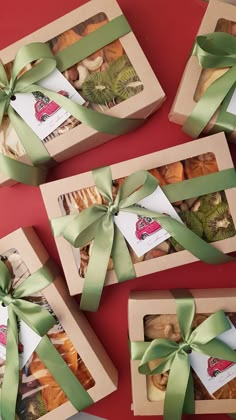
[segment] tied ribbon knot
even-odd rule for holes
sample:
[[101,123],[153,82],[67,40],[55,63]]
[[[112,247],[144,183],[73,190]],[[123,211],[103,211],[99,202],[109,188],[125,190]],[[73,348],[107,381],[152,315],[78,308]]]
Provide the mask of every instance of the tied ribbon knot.
[[[55,237],[63,236],[70,244],[77,248],[82,247],[93,241],[92,250],[89,260],[80,305],[81,309],[85,310],[96,311],[98,308],[110,258],[112,257],[115,272],[119,283],[136,277],[136,275],[126,241],[114,221],[114,215],[120,212],[126,212],[155,219],[160,225],[186,249],[201,260],[211,264],[217,264],[234,261],[234,258],[225,255],[216,248],[206,242],[190,230],[183,224],[167,215],[135,205],[154,192],[158,186],[158,181],[149,172],[142,170],[126,177],[122,183],[114,201],[112,191],[112,177],[110,167],[104,167],[92,171],[95,184],[103,199],[107,204],[95,204],[79,213],[59,217],[51,220],[52,231]],[[235,170],[233,169],[232,177],[235,186]],[[203,182],[201,178],[201,186]]]
[[[165,397],[164,408],[164,420],[180,420],[183,414],[194,414],[195,410],[193,381],[191,371],[189,356],[192,351],[224,360],[236,362],[236,351],[216,337],[231,328],[230,323],[224,312],[220,310],[210,316],[201,324],[193,330],[192,325],[195,313],[195,302],[190,292],[186,290],[173,291],[176,303],[176,313],[182,337],[182,342],[178,343],[172,340],[166,339],[155,339],[150,342],[130,342],[131,360],[140,360],[140,362],[138,370],[140,374],[149,375],[161,374],[169,370],[169,374]],[[162,361],[150,370],[149,363],[155,361],[156,358]]]
[[195,106],[193,110],[183,126],[184,131],[194,138],[198,137],[210,121],[219,108],[219,111],[216,122],[211,132],[216,133],[222,131],[230,133],[234,130],[236,123],[236,116],[227,111],[227,109],[236,85],[236,37],[232,35],[222,32],[216,32],[197,37],[193,49],[192,55],[197,57],[200,65],[204,69],[210,68],[217,69],[230,68],[208,87]]
[[32,274],[13,290],[10,273],[4,263],[0,261],[0,302],[7,307],[8,314],[6,348],[6,361],[1,393],[1,416],[2,420],[15,420],[16,405],[19,383],[19,371],[18,332],[17,319],[23,321],[36,333],[42,338],[35,351],[77,410],[79,411],[89,406],[93,401],[62,358],[46,335],[51,328],[56,324],[56,319],[45,309],[41,306],[25,299],[44,289],[53,282],[58,270],[53,261],[49,259],[44,266]]
[[[11,105],[11,101],[17,93],[31,93],[39,91],[44,95],[48,97],[80,122],[100,132],[118,136],[136,129],[144,123],[146,119],[124,118],[119,118],[107,114],[101,113],[85,107],[58,93],[45,88],[37,84],[42,79],[50,75],[56,68],[62,72],[117,39],[129,33],[131,29],[123,14],[112,20],[63,50],[59,52],[54,56],[47,44],[37,42],[21,47],[16,55],[11,73],[11,77],[9,81],[3,64],[0,61],[0,126],[4,115],[7,114],[33,166],[22,163],[0,154],[0,170],[11,178],[23,183],[34,185],[39,185],[44,182],[47,174],[45,163],[48,166],[54,163],[45,147],[39,138],[34,132],[14,110]],[[31,68],[27,70],[29,64]]]
[[108,206],[108,213],[113,216],[114,216],[118,215],[119,211],[118,205],[116,203],[110,202]]
[[11,304],[14,300],[13,296],[10,294],[6,294],[6,295],[1,297],[1,290],[0,292],[0,301],[2,302],[2,306],[6,306],[5,307]]
[[182,352],[182,351],[188,354],[190,354],[192,351],[191,346],[186,342],[183,343],[182,342],[179,348],[179,351]]

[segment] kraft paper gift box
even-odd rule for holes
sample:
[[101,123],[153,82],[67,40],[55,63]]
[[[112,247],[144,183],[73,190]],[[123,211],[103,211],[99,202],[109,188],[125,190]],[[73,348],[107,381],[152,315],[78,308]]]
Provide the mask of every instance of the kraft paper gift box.
[[[105,47],[91,53],[84,60],[76,62],[70,68],[62,73],[72,85],[87,101],[85,105],[101,114],[105,114],[123,119],[128,118],[145,119],[157,109],[165,99],[165,95],[140,46],[133,32],[131,31]],[[60,54],[64,49],[78,41],[83,40],[93,32],[100,29],[107,21],[111,21],[122,15],[122,11],[115,0],[91,0],[84,5],[0,51],[0,59],[4,65],[13,61],[17,52],[23,46],[35,42],[44,42],[48,44],[54,54]],[[84,124],[80,124],[74,117],[69,117],[65,122],[43,140],[43,144],[54,161],[59,162],[102,144],[117,135],[107,134],[96,130]],[[26,155],[24,149],[8,119],[5,119],[0,132],[0,152],[20,161],[31,163]],[[115,92],[110,93],[106,100],[98,101],[88,85],[87,80],[96,77],[96,74],[104,74],[115,82],[119,79],[122,71],[121,86],[119,81]],[[9,185],[10,179],[1,172],[0,185]],[[126,88],[130,82],[132,87]],[[87,86],[83,88],[86,79]]]
[[[229,67],[217,69],[213,68],[203,69],[199,63],[198,58],[190,53],[176,96],[169,114],[169,120],[183,126],[207,88],[212,85],[212,83],[226,73]],[[197,36],[206,35],[213,32],[225,32],[229,34],[235,35],[236,9],[234,1],[211,0],[208,6],[199,29]],[[234,143],[236,140],[236,130],[230,131],[227,124],[227,117],[225,121],[222,117],[220,124],[220,131],[226,131],[228,134],[228,139]],[[206,134],[213,130],[220,112],[217,111],[207,125],[203,132]],[[233,116],[232,113],[225,112],[229,115]]]
[[[234,167],[224,134],[220,133],[212,136],[119,163],[111,165],[112,176],[113,182],[113,187],[117,188],[123,178],[139,170],[151,170],[152,175],[159,179],[165,193],[168,184],[179,182],[185,179],[197,178],[210,173],[225,170]],[[94,184],[92,172],[88,172],[42,185],[41,190],[48,216],[50,220],[69,214],[74,214],[87,208],[96,203],[101,204],[101,196]],[[209,201],[210,207],[216,211],[211,218],[213,225],[219,222],[217,218],[226,217],[226,230],[223,228],[214,232],[210,230],[207,233],[208,241],[224,253],[228,253],[236,250],[235,224],[236,220],[235,188],[213,194],[207,198],[204,185],[207,189],[207,178],[202,183],[202,197],[195,195],[194,190],[190,192],[192,198],[175,202],[174,207],[178,213],[183,212],[186,218],[193,215],[186,215],[183,211],[190,210],[197,211],[202,204],[204,212]],[[171,239],[164,242],[140,258],[129,248],[137,277],[146,275],[155,272],[197,261],[196,257],[186,250],[181,250],[175,242]],[[91,243],[81,249],[74,248],[61,236],[55,239],[71,295],[77,294],[82,292],[86,272],[91,251]],[[110,258],[105,285],[117,283],[117,278]],[[191,225],[198,235],[202,233],[198,231],[199,223],[195,220],[197,225],[194,229],[194,222],[191,218],[187,224]],[[94,267],[94,282],[96,282],[96,267]]]
[[[129,299],[128,308],[129,338],[131,343],[137,342],[151,341],[156,338],[162,338],[179,342],[180,332],[176,314],[176,304],[173,294],[169,291],[161,291],[132,292]],[[168,375],[145,375],[138,372],[140,360],[131,360],[132,404],[132,409],[135,415],[163,415],[165,392],[168,380]],[[195,372],[191,368],[194,382],[195,404],[195,414],[232,413],[236,413],[236,391],[235,387],[236,381],[235,377],[212,394],[207,390]],[[216,311],[223,310],[229,318],[234,326],[236,325],[235,301],[236,293],[236,289],[211,289],[206,290],[196,289],[190,291],[195,301],[195,314],[192,326],[195,328]],[[154,368],[154,362],[150,365],[150,369]],[[176,377],[176,384],[178,387],[178,380]],[[207,370],[207,362],[204,360]],[[220,373],[216,378],[220,378]]]
[[[94,402],[98,401],[117,389],[117,372],[105,350],[84,316],[78,309],[78,305],[69,295],[63,277],[58,274],[53,283],[40,292],[33,296],[30,300],[44,307],[56,316],[57,322],[53,328],[49,330],[48,336],[59,353],[65,360],[82,385],[88,392]],[[17,411],[16,415],[19,420],[31,415],[35,418],[52,419],[58,418],[63,419],[70,417],[77,412],[39,358],[36,353],[31,351],[29,357],[20,374],[20,382],[18,396]],[[30,274],[34,273],[42,267],[48,259],[48,254],[32,227],[27,227],[13,232],[0,240],[0,258],[5,263],[11,274],[13,288],[26,279]],[[3,335],[4,331],[1,324],[0,346],[1,350],[1,378],[4,376],[4,361],[2,357],[2,352],[4,345]]]

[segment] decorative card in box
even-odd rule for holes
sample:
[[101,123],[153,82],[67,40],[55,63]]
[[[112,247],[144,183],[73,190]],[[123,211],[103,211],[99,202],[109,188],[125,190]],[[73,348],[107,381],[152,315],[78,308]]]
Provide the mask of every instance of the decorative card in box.
[[[17,420],[44,418],[42,419],[66,418],[76,413],[78,409],[83,409],[87,406],[101,399],[117,389],[117,372],[110,359],[84,316],[78,309],[76,303],[69,295],[63,279],[59,274],[55,275],[55,280],[45,288],[47,276],[52,277],[48,262],[49,256],[32,227],[28,227],[14,232],[0,240],[1,276],[0,298],[4,305],[0,307],[0,348],[1,392],[1,415],[3,420],[14,420],[16,411]],[[13,358],[14,345],[11,334],[15,331],[12,318],[12,311],[17,314],[17,326],[15,332],[19,337],[17,352],[19,356],[19,388],[15,374],[11,370],[18,358]],[[47,317],[51,317],[53,321],[46,334],[42,337],[37,333],[38,329],[36,320],[37,316],[44,318],[38,321],[47,324]],[[6,288],[3,283],[9,277],[11,295],[2,293]],[[10,366],[5,358],[12,354]],[[14,402],[14,389],[16,393]],[[10,387],[9,376],[12,384]],[[15,411],[16,395],[17,402]],[[11,406],[9,410],[9,400]]]
[[[21,55],[27,47],[28,61],[20,70],[20,76],[16,81],[19,86],[13,90],[6,86],[2,92],[5,99],[10,101],[10,111],[3,119],[0,131],[0,149],[1,153],[16,160],[37,165],[47,162],[50,158],[54,161],[60,162],[103,143],[116,136],[136,128],[161,105],[165,98],[163,91],[117,2],[113,0],[93,0],[1,51],[0,56],[8,77],[13,73],[12,68],[16,54],[18,73]],[[4,167],[5,173],[1,173],[0,184],[9,184],[11,172]],[[35,84],[31,85],[27,78],[32,77]],[[24,86],[18,84],[23,77]],[[25,80],[29,86],[25,87]]]
[[235,117],[236,113],[235,102],[235,77],[233,73],[235,72],[235,60],[233,56],[235,50],[236,40],[236,7],[230,2],[226,2],[219,0],[211,0],[209,4],[197,35],[193,49],[192,54],[188,60],[176,97],[169,115],[169,120],[178,124],[183,125],[183,129],[193,137],[198,137],[202,131],[206,133],[224,131],[228,134],[229,140],[235,142]]
[[[200,290],[195,289],[189,292],[181,290],[173,291],[163,291],[132,292],[129,301],[128,317],[129,321],[129,334],[131,354],[131,369],[133,408],[134,415],[164,415],[164,420],[181,418],[182,411],[191,414],[232,413],[236,412],[236,314],[235,305],[236,289],[222,289]],[[193,394],[191,394],[191,383],[193,383]],[[158,356],[163,349],[162,358]],[[172,346],[167,353],[168,346]],[[165,365],[167,358],[169,365]],[[187,387],[188,379],[190,388]],[[176,353],[173,356],[173,348]]]
[[[137,277],[202,259],[209,249],[220,254],[220,260],[213,263],[223,262],[221,255],[236,250],[235,225],[236,221],[235,194],[235,171],[224,134],[218,134],[213,136],[157,152],[120,163],[111,166],[111,179],[108,168],[78,175],[42,185],[41,189],[47,212],[53,227],[56,242],[71,295],[83,292],[88,284],[92,291],[93,285],[101,289],[103,284],[101,278],[106,276],[105,285],[117,283],[117,275],[121,281],[136,277],[131,267],[133,262]],[[124,200],[117,205],[117,198],[123,200],[123,182],[130,182],[130,194],[138,189],[132,199],[134,203],[139,202],[139,206],[134,206],[124,209]],[[139,181],[140,176],[148,178],[154,188],[154,195],[139,201],[138,195],[146,186],[139,188],[143,181]],[[108,219],[101,223],[103,229],[99,239],[87,241],[87,226],[92,239],[96,237],[96,216],[92,212],[101,209],[98,219],[104,214],[108,214]],[[113,246],[109,241],[113,241],[113,230],[107,222],[111,214],[122,235],[115,233],[116,246],[106,253]],[[186,234],[185,229],[195,237],[183,243],[183,238]],[[182,248],[190,249],[189,242],[196,244],[200,240],[192,253]],[[170,222],[175,224],[174,229],[170,226],[164,230],[160,226]],[[124,252],[125,243],[122,234],[127,241],[130,255]],[[113,179],[110,199],[107,185]],[[196,254],[196,249],[204,250],[202,256]],[[81,232],[83,238],[79,243],[78,238]],[[138,214],[129,216],[129,210]],[[105,204],[106,200],[111,200],[107,208]],[[119,272],[125,267],[128,273]],[[176,236],[176,229],[182,233]],[[156,187],[157,179],[161,187]],[[132,204],[128,196],[128,206]],[[175,222],[183,220],[184,224]],[[157,221],[153,219],[158,214]],[[169,228],[171,234],[167,233]]]

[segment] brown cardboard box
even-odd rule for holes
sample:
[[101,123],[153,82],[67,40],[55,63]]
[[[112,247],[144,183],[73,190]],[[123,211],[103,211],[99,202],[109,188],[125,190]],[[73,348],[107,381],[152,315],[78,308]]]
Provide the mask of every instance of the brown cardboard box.
[[[122,11],[115,0],[92,0],[77,9],[0,51],[0,57],[4,65],[11,62],[14,58],[19,48],[32,42],[46,42],[52,40],[50,46],[54,52],[58,52],[55,48],[55,43],[58,42],[58,36],[67,30],[66,46],[71,43],[75,42],[74,37],[80,37],[80,35],[90,25],[95,27],[106,17],[109,21],[121,15]],[[120,50],[126,53],[131,63],[144,87],[142,91],[110,108],[97,105],[93,108],[109,115],[121,118],[146,118],[151,114],[161,105],[165,98],[165,95],[140,46],[132,31],[117,41]],[[83,124],[78,125],[78,121],[71,117],[68,120],[67,127],[64,133],[60,134],[60,138],[51,135],[47,137],[44,143],[47,150],[54,160],[60,162],[71,157],[102,144],[116,136],[97,132],[93,129]],[[22,161],[29,161],[24,152],[15,132],[9,124],[4,124],[0,132],[0,151],[16,158]],[[0,184],[4,185],[10,181],[7,177],[2,174],[0,176]],[[70,71],[63,73],[71,82]],[[94,60],[103,53],[94,53],[92,59]],[[71,37],[70,28],[76,28]],[[113,58],[109,56],[109,62],[113,62]],[[82,63],[77,63],[74,69],[77,73],[77,65]],[[58,43],[58,48],[62,48],[62,45]],[[97,22],[91,24],[87,22]]]
[[[49,304],[59,322],[49,332],[48,336],[57,344],[57,348],[60,354],[65,353],[65,360],[73,366],[77,365],[73,371],[81,382],[87,389],[92,399],[96,402],[117,389],[117,372],[108,355],[74,300],[69,296],[68,291],[63,278],[59,275],[52,284],[43,290],[43,295],[41,295],[45,305]],[[28,227],[23,229],[19,229],[8,235],[0,240],[0,255],[12,274],[13,285],[25,278],[39,269],[48,259],[48,254],[32,227]],[[49,395],[48,399],[51,404],[51,411],[40,417],[47,420],[56,418],[63,419],[70,417],[77,412],[70,402],[62,402],[62,392],[56,385],[54,380],[54,387],[57,391],[53,398],[53,390],[48,382],[45,388],[45,382],[50,381],[49,376],[48,372],[44,366],[34,365],[34,355],[27,370],[23,373],[26,378],[26,383],[20,383],[19,393],[27,393],[27,378],[31,371],[31,382],[37,381],[35,388],[43,392],[47,387]],[[32,387],[28,390],[31,396],[30,403],[25,399],[25,405],[29,404],[34,407],[34,400],[32,403]],[[47,399],[45,393],[42,398],[44,404]],[[33,379],[35,368],[37,372],[37,376]],[[1,359],[1,373],[2,375],[3,364]],[[56,407],[59,400],[61,405]],[[19,413],[17,418],[21,419]]]
[[[129,299],[128,313],[129,331],[129,337],[130,341],[144,341],[144,317],[147,315],[165,315],[172,316],[172,321],[176,311],[175,301],[172,294],[168,291],[148,291],[146,292],[132,292]],[[135,415],[162,415],[165,392],[150,386],[152,378],[138,373],[139,360],[131,361],[132,396],[133,400],[132,408]],[[235,305],[236,289],[217,289],[205,290],[195,289],[197,290],[190,290],[195,300],[196,310],[196,314],[211,314],[222,309],[226,312],[235,315]],[[232,413],[236,412],[236,399],[231,399],[227,398],[219,399],[215,397],[209,396],[209,398],[199,399],[195,401],[195,414],[228,413]]]
[[[185,144],[119,163],[111,166],[113,180],[127,176],[139,170],[148,170],[161,167],[161,171],[165,172],[168,168],[174,172],[170,177],[168,183],[181,181],[182,173],[178,179],[177,169],[183,171],[183,165],[180,161],[200,155],[203,159],[215,157],[219,171],[229,168],[233,168],[233,164],[224,134],[219,134],[198,140]],[[71,214],[90,206],[96,202],[101,203],[99,193],[94,187],[92,172],[88,172],[82,174],[45,184],[41,186],[41,190],[49,219],[56,218],[66,214]],[[87,263],[90,251],[85,247],[80,250],[73,248],[62,236],[55,239],[71,295],[74,295],[82,292],[84,280],[84,267]],[[139,258],[131,251],[131,256],[134,263],[136,273],[138,277],[196,261],[198,259],[185,250],[180,252],[166,253],[162,246],[154,256],[160,256],[156,258],[149,259],[146,253],[144,258]],[[217,248],[226,253],[236,250],[236,236],[213,243]],[[226,191],[226,196],[235,226],[236,226],[236,212],[235,193],[236,189],[233,188]],[[117,283],[117,279],[114,270],[110,269],[107,273],[105,285]],[[161,178],[161,186],[165,180],[160,171],[159,176]],[[110,268],[112,268],[112,263],[110,260]],[[178,162],[178,165],[173,163]]]
[[[190,56],[187,63],[173,104],[169,114],[169,120],[183,126],[186,120],[193,110],[198,99],[200,99],[201,95],[212,82],[223,74],[224,70],[206,69],[203,71],[196,56]],[[231,33],[230,24],[229,27],[225,21],[232,22],[236,22],[236,9],[234,1],[210,0],[209,4],[199,29],[197,36],[214,32],[216,30]],[[217,112],[205,128],[204,133],[208,133],[213,127],[216,121],[218,112]],[[229,139],[234,142],[236,138],[236,131],[229,135]]]

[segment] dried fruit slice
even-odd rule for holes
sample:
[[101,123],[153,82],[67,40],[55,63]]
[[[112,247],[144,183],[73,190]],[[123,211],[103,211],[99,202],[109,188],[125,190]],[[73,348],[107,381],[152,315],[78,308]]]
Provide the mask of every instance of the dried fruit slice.
[[108,72],[112,80],[114,80],[118,75],[126,66],[130,66],[130,62],[126,54],[123,55],[116,60],[110,63],[110,64],[108,68]]
[[113,83],[113,87],[115,95],[120,98],[120,99],[125,100],[133,96],[142,91],[144,87],[137,74],[132,66],[127,66],[129,67],[126,67],[120,72],[116,78]]
[[214,193],[212,193],[205,195],[200,198],[200,205],[199,210],[204,213],[209,213],[209,211],[211,212],[215,206],[219,205],[222,201],[221,194],[218,192]]
[[99,104],[106,104],[110,102],[114,99],[114,96],[110,79],[106,72],[97,72],[99,73],[94,73],[87,77],[83,84],[82,89],[82,94],[85,99],[92,103]]
[[[203,225],[202,221],[198,218],[196,214],[190,211],[183,211],[179,213],[179,215],[188,228],[193,232],[200,237],[204,236],[203,235]],[[170,242],[177,252],[182,250],[184,249],[182,245],[178,242],[176,240],[174,237],[170,238]]]
[[232,217],[230,213],[228,203],[222,202],[209,214],[206,217],[204,225],[204,232],[206,237],[209,242],[221,240],[229,238],[235,235],[236,233]]
[[202,223],[196,215],[196,214],[190,211],[184,211],[179,214],[179,215],[188,228],[193,232],[200,237],[202,237],[203,233],[203,225]]

